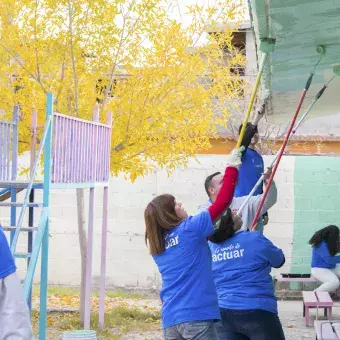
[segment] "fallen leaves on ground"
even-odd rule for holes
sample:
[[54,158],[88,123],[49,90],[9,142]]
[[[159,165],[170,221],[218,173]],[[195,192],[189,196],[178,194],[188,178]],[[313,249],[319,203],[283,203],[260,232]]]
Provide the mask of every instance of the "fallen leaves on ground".
[[[95,294],[91,298],[91,329],[97,330],[98,339],[120,339],[124,334],[127,335],[138,330],[153,334],[158,338],[161,333],[160,324],[160,304],[158,300],[149,300],[141,298],[132,298],[117,296],[105,296],[105,329],[101,330],[98,325],[99,297]],[[57,292],[53,291],[48,293],[48,301],[47,305],[50,312],[47,317],[47,325],[49,334],[55,334],[56,337],[49,335],[49,339],[59,339],[60,335],[65,331],[70,330],[82,329],[80,322],[79,312],[80,304],[80,296],[78,292]],[[32,321],[34,328],[36,334],[38,330],[39,306],[39,292],[34,292],[32,299],[32,304],[33,310]]]
[[[156,300],[132,299],[125,298],[121,297],[113,297],[105,296],[105,312],[109,312],[116,307],[136,308],[150,312],[160,312],[160,303]],[[49,310],[71,311],[75,311],[79,310],[80,306],[80,295],[76,293],[71,294],[48,294],[48,301],[47,305]],[[95,296],[92,296],[91,301],[91,311],[95,312],[99,310],[99,297]],[[32,305],[34,310],[39,310],[39,294],[35,293],[32,298]]]

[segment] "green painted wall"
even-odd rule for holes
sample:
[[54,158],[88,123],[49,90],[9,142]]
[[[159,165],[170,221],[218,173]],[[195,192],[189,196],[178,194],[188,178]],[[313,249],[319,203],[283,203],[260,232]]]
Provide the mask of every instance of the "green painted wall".
[[310,273],[311,247],[307,244],[314,232],[330,224],[334,224],[340,226],[340,157],[301,157],[296,157],[294,173],[294,196],[295,200],[294,205],[295,209],[294,218],[293,246],[292,255],[292,273]]
[[[326,49],[326,53],[322,59],[313,83],[318,82],[323,83],[325,70],[331,69],[331,65],[339,63],[340,46],[339,42],[340,28],[339,24],[340,8],[340,1],[334,0],[250,0],[250,9],[257,25],[255,26],[257,37],[264,37],[269,36],[277,39],[275,49],[271,56],[270,67],[265,68],[264,81],[272,82],[265,85],[274,92],[284,92],[301,90],[319,57],[316,51],[317,45],[324,45]],[[267,74],[269,70],[271,74]]]

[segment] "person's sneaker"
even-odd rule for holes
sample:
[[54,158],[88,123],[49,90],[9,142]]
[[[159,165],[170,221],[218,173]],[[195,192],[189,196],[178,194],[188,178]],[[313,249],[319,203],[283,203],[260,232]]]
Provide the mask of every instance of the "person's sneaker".
[[340,298],[336,293],[332,292],[333,293],[329,293],[331,298],[332,298],[333,301],[340,301]]

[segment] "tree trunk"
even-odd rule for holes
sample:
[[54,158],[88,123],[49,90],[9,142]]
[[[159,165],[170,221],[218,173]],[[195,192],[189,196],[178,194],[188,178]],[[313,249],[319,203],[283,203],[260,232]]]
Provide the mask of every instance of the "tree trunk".
[[85,212],[84,189],[76,189],[77,195],[77,202],[78,224],[78,232],[80,249],[81,261],[81,273],[80,296],[80,320],[82,325],[84,325],[84,312],[85,290],[86,268],[87,241],[86,223]]

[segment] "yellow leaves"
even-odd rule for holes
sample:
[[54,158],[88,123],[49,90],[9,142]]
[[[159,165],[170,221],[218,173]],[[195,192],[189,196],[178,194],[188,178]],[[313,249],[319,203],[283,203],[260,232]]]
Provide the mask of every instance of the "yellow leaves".
[[[125,294],[128,296],[119,296],[111,297],[111,292],[108,292],[108,295],[105,296],[105,311],[108,312],[118,307],[125,307],[131,309],[135,309],[146,310],[150,312],[158,312],[160,306],[149,300],[139,299],[130,298],[128,294]],[[49,294],[47,304],[49,309],[55,310],[74,311],[78,310],[80,305],[80,297],[78,293],[74,292],[69,292],[65,291],[60,293],[53,294]],[[91,309],[93,312],[98,311],[99,305],[99,297],[97,293],[92,296],[91,301]],[[35,293],[32,299],[34,309],[39,306],[39,295]]]
[[[55,96],[55,111],[90,119],[96,102],[101,102],[101,120],[103,121],[107,111],[113,111],[113,124],[111,169],[114,174],[124,172],[133,180],[151,171],[157,166],[173,169],[177,165],[184,165],[187,159],[199,149],[209,147],[209,138],[216,136],[217,125],[224,125],[229,114],[232,100],[241,93],[243,85],[239,77],[229,70],[244,64],[244,57],[231,46],[231,30],[227,29],[218,35],[207,35],[205,29],[209,26],[230,21],[234,17],[239,17],[242,10],[237,2],[230,0],[212,2],[211,6],[190,6],[187,11],[191,16],[191,24],[185,25],[170,18],[162,0],[119,1],[101,0],[84,2],[80,0],[40,1],[17,0],[14,5],[10,0],[0,2],[0,105],[9,115],[15,102],[21,104],[21,120],[19,129],[21,153],[29,147],[31,111],[37,109],[40,126],[44,123],[45,91],[52,91]],[[228,58],[225,52],[227,46]]]

